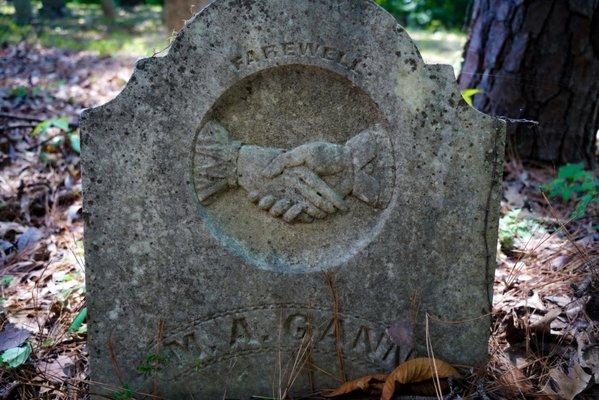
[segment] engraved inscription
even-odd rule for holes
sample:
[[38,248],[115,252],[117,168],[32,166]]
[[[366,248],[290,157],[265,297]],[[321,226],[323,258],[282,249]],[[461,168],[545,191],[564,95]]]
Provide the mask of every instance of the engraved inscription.
[[195,331],[192,330],[180,335],[169,338],[164,341],[164,345],[168,352],[169,356],[179,362],[183,360],[187,354],[192,354],[199,359],[207,359],[214,351],[206,351],[209,349],[200,346]]
[[275,218],[280,218],[289,223],[310,223],[341,211],[347,211],[349,206],[345,198],[351,195],[376,209],[384,209],[390,201],[395,176],[394,163],[389,137],[382,126],[377,124],[359,133],[342,145],[321,141],[306,143],[289,150],[244,144],[231,139],[229,132],[217,121],[209,121],[199,131],[195,148],[195,173],[198,198],[204,205],[208,205],[218,193],[238,187],[246,191],[249,200]]
[[243,53],[236,56],[231,60],[234,66],[238,69],[248,66],[256,62],[264,60],[275,60],[279,58],[296,56],[307,57],[316,57],[333,62],[346,68],[355,71],[363,57],[358,56],[329,45],[311,42],[299,42],[291,41],[272,44],[268,44],[256,49],[247,49]]
[[300,313],[296,313],[288,317],[285,322],[284,328],[286,333],[296,339],[303,339],[307,332],[308,320],[306,316]]
[[[167,336],[164,340],[164,355],[166,359],[176,362],[190,362],[207,366],[224,360],[257,352],[276,352],[280,350],[293,351],[302,343],[306,343],[306,336],[311,335],[309,339],[315,353],[336,353],[336,339],[334,330],[335,320],[329,313],[323,310],[289,310],[283,313],[280,309],[266,308],[258,310],[239,311],[204,321],[181,331]],[[355,360],[361,360],[384,367],[391,367],[395,364],[399,349],[397,345],[391,341],[384,326],[351,316],[344,316],[339,319],[341,346],[345,357]],[[249,321],[262,321],[258,325]]]
[[231,332],[230,346],[233,347],[239,346],[250,343],[252,339],[249,327],[247,321],[243,316],[239,318],[234,318],[232,323]]

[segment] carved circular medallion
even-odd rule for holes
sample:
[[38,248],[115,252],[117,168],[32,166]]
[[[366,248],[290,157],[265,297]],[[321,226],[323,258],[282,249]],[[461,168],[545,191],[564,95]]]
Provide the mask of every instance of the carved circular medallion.
[[238,82],[221,96],[196,131],[193,159],[194,182],[204,224],[223,246],[258,268],[289,273],[302,273],[321,270],[339,265],[351,258],[376,237],[384,221],[384,212],[391,200],[395,183],[395,165],[392,147],[381,113],[367,94],[343,77],[326,70],[304,66],[283,66],[262,71]]

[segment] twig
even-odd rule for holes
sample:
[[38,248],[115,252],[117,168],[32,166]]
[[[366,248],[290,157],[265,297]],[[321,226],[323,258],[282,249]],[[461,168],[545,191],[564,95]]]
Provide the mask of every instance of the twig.
[[430,338],[429,323],[429,316],[428,311],[425,316],[425,328],[426,344],[427,352],[433,368],[432,369],[434,373],[433,378],[433,387],[434,385],[436,395],[439,400],[443,400],[443,396],[441,388],[441,382],[440,382],[438,370],[436,365],[432,342]]
[[[161,318],[158,322],[157,329],[156,340],[155,353],[159,361],[161,349],[165,328],[165,322]],[[158,382],[155,376],[152,383],[152,395],[157,396],[158,392]]]
[[338,294],[334,284],[333,274],[329,272],[325,272],[325,278],[330,289],[331,293],[332,302],[333,308],[333,327],[334,331],[336,352],[339,366],[339,371],[341,380],[344,384],[347,380],[346,372],[345,371],[343,353],[341,339],[341,325],[339,315],[339,303]]
[[13,119],[18,120],[41,122],[45,120],[44,118],[34,117],[24,115],[9,113],[0,113],[0,117]]
[[111,338],[110,336],[106,344],[109,354],[109,356],[114,367],[120,384],[122,385],[124,380],[122,372],[118,363],[118,361],[115,353],[114,350]]
[[[72,378],[73,381],[77,381],[88,384],[91,386],[100,386],[109,391],[116,392],[121,390],[123,386],[117,386],[97,381],[86,379]],[[156,396],[146,392],[140,391],[134,391],[134,394],[152,398],[152,399],[156,399],[165,400],[165,398],[160,396]],[[114,397],[112,396],[106,398],[114,399]]]
[[[590,262],[589,257],[588,259],[588,254],[579,247],[572,237],[570,233],[566,228],[565,224],[560,222],[561,227],[565,234],[568,240],[574,247],[585,261],[586,262]],[[552,214],[553,218],[559,221],[559,218],[556,211],[547,197],[543,191],[542,195],[546,202],[549,207],[550,211]],[[567,222],[568,224],[571,220]]]
[[511,118],[504,116],[497,116],[497,118],[506,122],[512,123],[516,123],[529,124],[537,126],[539,125],[539,121],[524,119],[519,119]]
[[307,355],[311,349],[312,345],[313,337],[309,337],[308,335],[304,335],[300,344],[300,347],[297,352],[293,365],[291,369],[286,387],[280,400],[286,400],[289,392],[295,383],[296,380],[304,366],[308,358]]
[[16,125],[4,125],[1,127],[0,128],[4,130],[18,129],[25,128],[32,128],[38,125],[36,124],[18,124]]
[[[306,363],[308,367],[308,377],[311,393],[315,393],[316,392],[314,376],[314,370],[310,366],[314,364],[312,356],[312,351],[310,351],[307,356]],[[313,329],[312,321],[313,319],[311,314],[308,315],[306,334],[312,338],[314,334]]]

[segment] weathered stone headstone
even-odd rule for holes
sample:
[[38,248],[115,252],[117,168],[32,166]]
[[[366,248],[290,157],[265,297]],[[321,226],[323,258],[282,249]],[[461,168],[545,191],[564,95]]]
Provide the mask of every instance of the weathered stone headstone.
[[451,66],[425,65],[411,39],[390,15],[368,0],[219,0],[205,8],[184,27],[165,56],[140,60],[125,90],[109,104],[85,112],[82,119],[85,205],[91,380],[158,394],[167,398],[235,398],[278,395],[291,385],[294,394],[337,385],[340,379],[392,369],[411,350],[410,333],[413,325],[414,353],[426,356],[427,336],[436,357],[460,364],[482,363],[487,356],[504,130],[503,123],[469,108],[460,96]]

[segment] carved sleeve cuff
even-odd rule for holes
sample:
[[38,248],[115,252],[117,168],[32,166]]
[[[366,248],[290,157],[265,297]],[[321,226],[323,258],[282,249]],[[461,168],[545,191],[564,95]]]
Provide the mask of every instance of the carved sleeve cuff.
[[350,150],[352,155],[353,175],[353,185],[352,194],[359,199],[379,209],[385,208],[391,199],[395,176],[395,168],[391,142],[383,127],[377,124],[363,131],[348,141],[346,145]]
[[210,198],[216,194],[238,185],[237,178],[237,160],[241,146],[241,142],[231,140],[228,131],[221,125],[214,121],[210,121],[204,125],[198,135],[195,147],[194,155],[195,159],[194,165],[196,192],[201,203],[205,204],[209,202]]

